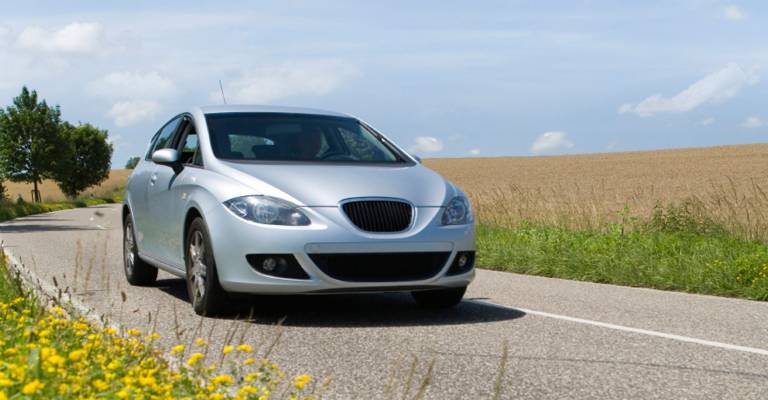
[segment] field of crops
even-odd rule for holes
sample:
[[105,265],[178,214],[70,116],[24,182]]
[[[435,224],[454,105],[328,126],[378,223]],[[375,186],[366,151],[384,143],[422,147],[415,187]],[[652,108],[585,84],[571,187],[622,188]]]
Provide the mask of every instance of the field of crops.
[[[82,197],[99,196],[109,194],[124,187],[126,181],[131,171],[123,169],[112,170],[108,179],[98,186],[90,188],[81,194]],[[15,200],[20,196],[26,201],[31,201],[32,184],[5,181],[7,197],[11,200]],[[65,200],[65,197],[54,182],[49,180],[44,180],[39,189],[44,202],[57,202]]]
[[618,213],[642,217],[650,215],[656,206],[687,201],[697,202],[706,214],[735,231],[750,237],[768,238],[768,143],[707,148],[548,157],[520,157],[441,159],[426,160],[426,164],[459,185],[471,196],[481,222],[509,226],[525,221],[578,229],[598,228],[621,217]]

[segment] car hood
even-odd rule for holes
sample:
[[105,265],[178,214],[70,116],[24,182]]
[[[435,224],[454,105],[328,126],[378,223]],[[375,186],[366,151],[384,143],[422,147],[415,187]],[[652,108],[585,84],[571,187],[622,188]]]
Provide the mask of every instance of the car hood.
[[239,181],[253,188],[257,194],[280,196],[303,206],[337,206],[341,200],[362,197],[383,197],[404,199],[418,206],[441,206],[458,192],[454,186],[438,174],[420,164],[403,166],[343,165],[271,164],[226,162],[222,165]]

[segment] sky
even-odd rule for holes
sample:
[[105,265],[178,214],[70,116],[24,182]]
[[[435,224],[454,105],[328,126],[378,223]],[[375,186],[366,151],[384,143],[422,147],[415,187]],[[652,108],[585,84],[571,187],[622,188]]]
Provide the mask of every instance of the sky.
[[674,1],[421,1],[417,2],[303,1],[136,1],[124,2],[46,1],[4,2],[0,20],[0,105],[9,105],[24,84],[61,109],[66,121],[92,123],[107,130],[115,148],[112,167],[121,168],[130,156],[144,154],[149,138],[167,120],[194,105],[221,104],[220,79],[229,103],[299,106],[339,111],[359,117],[408,150],[422,157],[465,157],[542,155],[640,150],[764,142],[768,137],[768,2]]

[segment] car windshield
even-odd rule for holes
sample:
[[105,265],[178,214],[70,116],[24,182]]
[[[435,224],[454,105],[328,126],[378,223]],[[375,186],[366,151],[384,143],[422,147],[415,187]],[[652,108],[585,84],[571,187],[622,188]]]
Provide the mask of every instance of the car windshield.
[[218,158],[226,160],[312,162],[379,163],[406,163],[404,156],[377,133],[354,118],[301,114],[269,113],[223,113],[205,115],[214,155]]

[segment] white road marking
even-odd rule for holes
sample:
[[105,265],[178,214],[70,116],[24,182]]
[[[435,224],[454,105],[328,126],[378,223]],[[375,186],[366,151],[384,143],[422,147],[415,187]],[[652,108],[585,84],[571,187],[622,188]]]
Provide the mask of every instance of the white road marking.
[[477,300],[465,300],[474,303],[497,307],[509,310],[518,311],[527,314],[573,322],[621,331],[634,333],[657,337],[684,342],[730,350],[768,356],[768,350],[702,339],[673,334],[638,328],[630,327],[597,321],[573,317],[528,309],[501,305],[487,301]]

